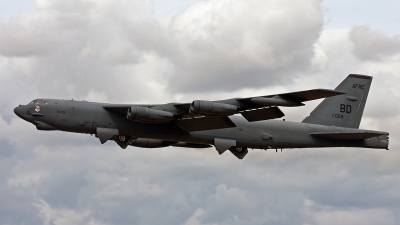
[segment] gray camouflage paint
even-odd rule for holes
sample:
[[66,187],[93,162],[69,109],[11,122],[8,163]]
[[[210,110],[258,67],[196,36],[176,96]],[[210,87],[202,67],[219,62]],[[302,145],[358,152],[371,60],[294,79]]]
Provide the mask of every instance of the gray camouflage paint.
[[[166,123],[147,123],[128,120],[125,115],[115,111],[107,110],[110,104],[80,101],[51,99],[37,100],[27,105],[21,105],[15,108],[14,112],[23,119],[36,125],[38,130],[58,130],[70,132],[94,134],[99,137],[102,143],[110,139],[114,140],[124,149],[134,138],[138,144],[140,139],[147,139],[146,143],[150,143],[150,145],[141,144],[135,145],[141,147],[164,147],[173,144],[183,147],[216,145],[217,151],[221,154],[228,149],[239,158],[243,158],[247,153],[247,148],[267,149],[333,147],[355,147],[388,149],[388,133],[376,131],[357,129],[359,125],[367,98],[372,77],[361,75],[349,75],[335,90],[347,93],[325,99],[302,123],[276,120],[249,122],[244,118],[239,116],[229,116],[235,127],[191,132],[184,129],[173,121]],[[170,104],[164,105],[144,106],[167,110]],[[242,152],[243,148],[246,152],[239,156],[233,151]],[[126,108],[126,105],[116,105],[115,108]]]

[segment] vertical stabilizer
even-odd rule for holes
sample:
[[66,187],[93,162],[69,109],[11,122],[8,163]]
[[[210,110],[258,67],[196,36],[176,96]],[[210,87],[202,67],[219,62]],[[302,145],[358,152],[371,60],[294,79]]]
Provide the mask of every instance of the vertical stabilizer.
[[359,128],[365,105],[372,80],[371,76],[351,74],[343,80],[335,90],[347,93],[338,96],[326,98],[311,112],[310,116],[306,117],[302,122],[307,123],[325,125],[332,125],[340,127]]

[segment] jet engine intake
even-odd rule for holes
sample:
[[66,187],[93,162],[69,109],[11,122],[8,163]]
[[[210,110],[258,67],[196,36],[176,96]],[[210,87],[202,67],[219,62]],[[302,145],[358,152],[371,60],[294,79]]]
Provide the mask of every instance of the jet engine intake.
[[223,103],[218,103],[210,101],[202,100],[194,100],[191,105],[188,112],[202,115],[215,116],[222,116],[231,115],[237,113],[237,106],[232,105]]
[[177,143],[177,142],[168,141],[152,139],[140,138],[138,138],[131,141],[130,144],[132,146],[144,148],[157,148],[166,147],[171,145]]
[[127,115],[127,119],[130,120],[141,122],[150,123],[164,123],[169,122],[174,119],[173,114],[169,112],[158,110],[153,109],[145,107],[135,106],[131,106],[133,107],[128,108]]

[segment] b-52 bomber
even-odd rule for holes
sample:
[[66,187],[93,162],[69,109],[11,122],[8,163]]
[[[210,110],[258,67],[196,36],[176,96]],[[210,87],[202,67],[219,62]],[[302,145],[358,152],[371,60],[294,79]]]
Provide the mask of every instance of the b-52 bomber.
[[[352,147],[388,149],[389,133],[385,132],[359,129],[360,123],[372,80],[372,76],[350,74],[339,85],[335,90],[317,89],[289,93],[243,98],[235,98],[217,101],[195,100],[190,103],[174,103],[151,105],[111,104],[69,100],[47,99],[37,99],[26,105],[20,105],[14,109],[15,114],[27,121],[35,125],[38,130],[57,130],[70,132],[94,134],[103,144],[109,140],[113,140],[122,148],[129,146],[152,148],[171,146],[193,148],[208,148],[214,146],[220,155],[228,150],[239,159],[243,159],[248,152],[248,148],[263,149],[305,148],[338,147]],[[296,107],[304,105],[304,102],[322,98],[326,98],[301,123],[275,119],[285,116],[279,107]]]

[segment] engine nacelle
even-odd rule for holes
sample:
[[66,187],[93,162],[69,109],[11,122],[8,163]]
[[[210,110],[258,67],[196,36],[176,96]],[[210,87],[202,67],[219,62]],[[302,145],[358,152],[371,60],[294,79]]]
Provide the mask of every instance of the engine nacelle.
[[221,103],[211,102],[213,101],[198,100],[194,100],[190,106],[189,111],[190,113],[194,113],[202,115],[218,116],[227,115],[231,115],[237,113],[237,107],[233,105]]
[[138,138],[131,141],[130,144],[132,146],[144,148],[158,148],[170,146],[171,144],[175,144],[176,142],[167,141],[151,139],[142,138]]
[[153,123],[164,123],[169,122],[174,119],[173,114],[170,112],[152,109],[150,108],[137,106],[133,106],[129,108],[128,107],[127,115],[127,119],[140,122]]

